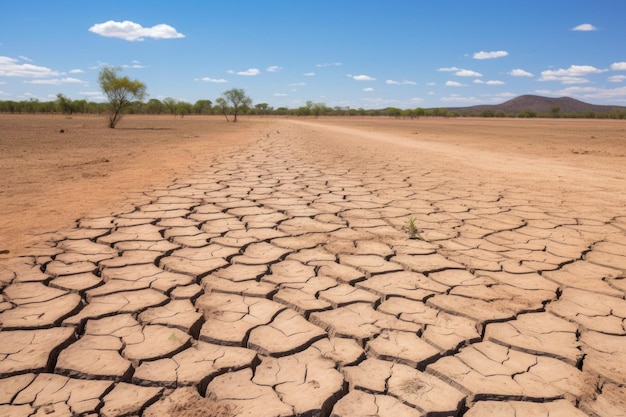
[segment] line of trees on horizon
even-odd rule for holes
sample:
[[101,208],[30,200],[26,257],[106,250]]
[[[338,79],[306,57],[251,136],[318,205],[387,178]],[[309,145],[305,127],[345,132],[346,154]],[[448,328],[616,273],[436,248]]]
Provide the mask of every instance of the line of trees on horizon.
[[[594,112],[564,113],[554,109],[549,112],[537,112],[529,109],[516,113],[506,113],[502,111],[486,110],[475,112],[461,112],[444,108],[426,108],[404,109],[392,107],[381,109],[369,109],[344,107],[340,106],[330,107],[323,103],[307,101],[305,105],[295,108],[280,107],[275,108],[266,103],[254,104],[250,101],[244,103],[237,109],[238,115],[287,116],[383,116],[401,119],[415,119],[421,117],[485,117],[556,118],[593,118],[626,119],[626,110],[617,108],[609,112]],[[144,101],[137,100],[129,103],[125,110],[126,114],[169,115],[181,117],[195,115],[234,115],[232,105],[220,97],[215,100],[201,99],[193,103],[168,97],[161,100],[154,98]],[[73,100],[59,93],[56,100],[44,101],[33,99],[18,101],[0,100],[0,113],[22,114],[55,113],[70,115],[75,114],[105,114],[109,111],[110,103],[88,101],[84,99]]]

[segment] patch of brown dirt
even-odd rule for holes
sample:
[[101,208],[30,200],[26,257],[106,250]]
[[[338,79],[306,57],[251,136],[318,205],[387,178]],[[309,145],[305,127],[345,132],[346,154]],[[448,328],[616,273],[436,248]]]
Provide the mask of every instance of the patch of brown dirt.
[[122,208],[131,194],[140,193],[150,187],[167,186],[175,178],[188,172],[189,167],[216,156],[226,150],[254,139],[261,125],[268,123],[267,119],[242,119],[237,123],[226,123],[223,118],[210,116],[189,116],[183,119],[170,116],[152,116],[126,115],[115,130],[108,128],[104,116],[26,115],[0,114],[0,236],[0,256],[16,256],[27,246],[41,239],[40,234],[72,226],[75,220],[88,214],[99,213],[105,215]]

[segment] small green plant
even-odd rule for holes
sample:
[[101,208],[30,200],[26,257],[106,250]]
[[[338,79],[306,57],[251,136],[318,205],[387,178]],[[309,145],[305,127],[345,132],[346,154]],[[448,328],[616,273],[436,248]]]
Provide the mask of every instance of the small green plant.
[[417,228],[415,222],[415,218],[411,216],[408,221],[408,230],[409,238],[412,239],[420,239]]

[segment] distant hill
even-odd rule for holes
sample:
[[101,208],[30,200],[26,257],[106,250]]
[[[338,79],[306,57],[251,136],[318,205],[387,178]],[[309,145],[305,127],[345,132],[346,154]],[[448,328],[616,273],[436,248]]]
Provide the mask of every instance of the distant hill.
[[515,114],[527,111],[532,111],[538,113],[551,113],[553,108],[559,107],[559,114],[564,114],[585,113],[589,112],[598,113],[608,113],[614,110],[626,110],[625,106],[597,105],[583,102],[569,97],[552,98],[533,95],[523,95],[500,104],[494,105],[479,105],[466,107],[448,108],[446,110],[457,112],[463,114],[469,113],[474,114],[479,114],[489,110],[496,112],[503,112],[507,114]]

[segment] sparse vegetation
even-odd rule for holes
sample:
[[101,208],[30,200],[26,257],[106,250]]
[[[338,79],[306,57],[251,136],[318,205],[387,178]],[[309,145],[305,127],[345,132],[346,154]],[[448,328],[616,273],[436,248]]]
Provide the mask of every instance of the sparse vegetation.
[[[280,107],[274,108],[265,102],[251,106],[252,100],[243,94],[248,101],[237,102],[237,109],[225,95],[213,101],[202,98],[193,104],[168,98],[160,100],[151,99],[145,103],[136,98],[125,106],[125,114],[170,114],[182,116],[187,115],[225,115],[245,115],[264,115],[309,117],[330,116],[361,116],[386,117],[402,120],[411,120],[423,117],[436,117],[453,118],[457,117],[514,118],[586,118],[609,119],[626,119],[626,106],[598,106],[580,102],[571,104],[577,100],[570,99],[570,106],[559,105],[561,99],[536,98],[511,104],[515,99],[500,105],[478,106],[459,108],[428,108],[403,109],[395,108],[369,109],[344,107],[340,106],[330,107],[322,103],[307,101],[305,106],[294,108]],[[0,101],[0,113],[43,113],[102,114],[108,111],[109,103],[88,102],[84,100],[73,100],[59,93],[56,101],[44,102],[34,99],[23,101]]]
[[114,128],[121,119],[125,111],[130,105],[131,101],[140,101],[144,99],[146,95],[146,85],[140,81],[118,76],[119,68],[104,67],[99,74],[98,81],[103,92],[107,97],[109,101],[108,113],[109,117],[109,127]]
[[235,89],[228,90],[223,93],[222,96],[225,102],[230,104],[230,108],[233,114],[233,122],[237,122],[237,118],[240,111],[245,111],[251,107],[252,103],[252,99],[246,95],[243,89]]
[[417,222],[415,218],[411,216],[408,221],[408,230],[409,238],[412,239],[420,239],[421,241],[421,237],[419,235],[417,227],[415,222]]

